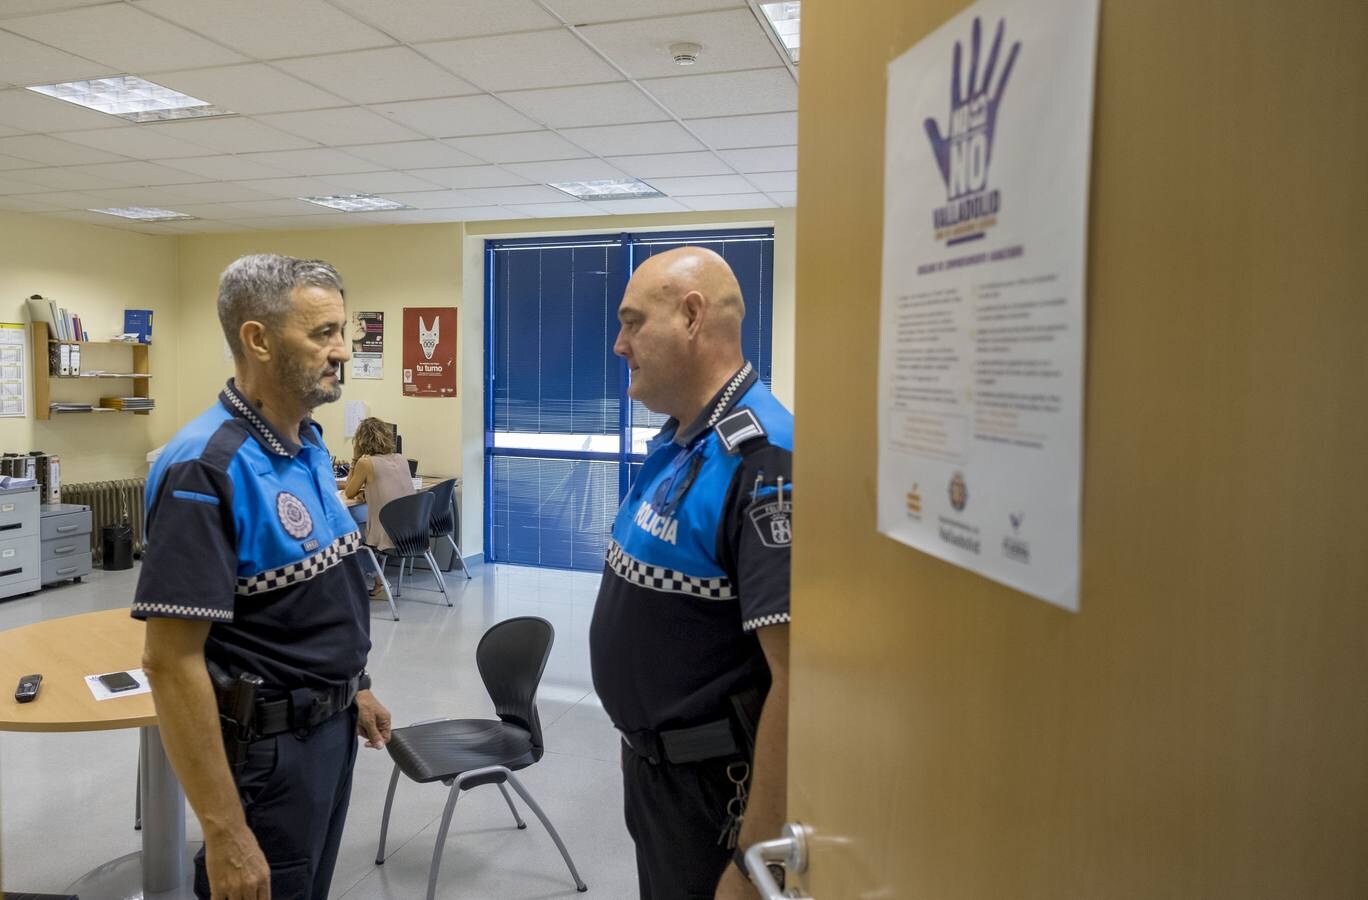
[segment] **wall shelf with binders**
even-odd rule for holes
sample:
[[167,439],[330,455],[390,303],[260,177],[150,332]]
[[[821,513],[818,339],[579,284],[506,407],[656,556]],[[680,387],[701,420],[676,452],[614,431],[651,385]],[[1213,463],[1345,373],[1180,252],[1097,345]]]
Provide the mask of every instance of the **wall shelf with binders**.
[[[31,351],[33,368],[34,418],[45,420],[57,415],[98,412],[123,412],[146,416],[152,408],[125,409],[68,401],[53,396],[53,383],[94,379],[101,381],[109,379],[128,381],[131,387],[130,400],[151,402],[149,352],[151,345],[119,341],[64,341],[53,338],[47,323],[40,321],[32,322]],[[100,371],[73,375],[53,375],[50,371],[50,351],[63,345],[69,345],[83,348],[124,347],[131,349],[131,371],[117,372]],[[70,402],[73,408],[53,409],[53,403]],[[100,398],[100,402],[121,401],[125,398]]]

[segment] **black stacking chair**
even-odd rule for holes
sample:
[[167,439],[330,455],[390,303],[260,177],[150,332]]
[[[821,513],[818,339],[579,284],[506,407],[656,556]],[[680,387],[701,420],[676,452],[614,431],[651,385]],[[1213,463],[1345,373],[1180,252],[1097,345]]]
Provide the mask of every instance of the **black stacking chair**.
[[420,784],[439,781],[450,788],[437,836],[430,869],[426,898],[433,900],[443,851],[454,809],[461,792],[480,785],[497,784],[520,830],[526,828],[504,784],[510,784],[545,827],[566,862],[578,891],[587,890],[558,832],[513,772],[534,765],[545,752],[535,696],[554,640],[554,630],[548,621],[535,617],[518,617],[495,624],[483,635],[475,653],[477,665],[499,719],[437,719],[393,730],[387,749],[395,763],[385,803],[376,864],[383,865],[388,824],[400,772]]
[[451,544],[457,562],[469,581],[472,577],[462,557],[461,551],[453,536],[459,529],[459,511],[454,504],[454,492],[455,478],[439,483],[428,490],[434,497],[430,522],[430,538],[435,539],[446,538]]
[[449,607],[453,605],[440,571],[430,551],[429,526],[433,497],[430,492],[421,492],[397,498],[385,504],[379,513],[381,523],[395,545],[394,549],[386,552],[387,556],[392,554],[400,558],[400,572],[395,595],[402,596],[405,562],[417,559],[425,559],[430,567],[438,586]]

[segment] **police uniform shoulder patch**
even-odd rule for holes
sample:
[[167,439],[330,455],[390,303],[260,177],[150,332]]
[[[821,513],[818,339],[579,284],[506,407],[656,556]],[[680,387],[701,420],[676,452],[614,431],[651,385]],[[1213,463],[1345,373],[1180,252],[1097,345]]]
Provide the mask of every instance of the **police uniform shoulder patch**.
[[784,500],[782,488],[768,502],[755,504],[747,512],[755,530],[763,545],[770,548],[788,547],[792,540],[791,501]]
[[287,491],[282,491],[277,495],[276,506],[278,518],[288,534],[297,539],[306,538],[313,530],[313,524],[311,516],[307,508],[301,499]]
[[741,408],[722,419],[714,427],[719,439],[727,453],[732,454],[737,452],[742,444],[753,439],[767,436],[766,431],[753,411],[749,408]]

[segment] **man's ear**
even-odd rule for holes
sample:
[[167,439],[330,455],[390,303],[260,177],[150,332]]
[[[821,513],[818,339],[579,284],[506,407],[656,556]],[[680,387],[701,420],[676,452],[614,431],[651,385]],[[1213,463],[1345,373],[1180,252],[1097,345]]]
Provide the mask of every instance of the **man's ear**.
[[697,337],[701,331],[705,316],[706,304],[701,293],[697,291],[689,291],[683,298],[681,302],[681,311],[685,317],[688,333],[691,339]]
[[245,357],[261,362],[268,362],[273,357],[268,335],[265,326],[257,321],[247,321],[241,325],[239,334]]

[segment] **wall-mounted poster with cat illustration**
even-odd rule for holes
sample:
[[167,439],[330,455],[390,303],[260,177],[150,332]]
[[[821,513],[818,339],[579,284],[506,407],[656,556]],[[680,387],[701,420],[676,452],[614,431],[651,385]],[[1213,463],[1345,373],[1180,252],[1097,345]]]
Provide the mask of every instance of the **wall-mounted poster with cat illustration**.
[[457,393],[456,359],[457,355],[457,310],[453,308],[403,308],[403,353],[402,390],[405,397],[455,397]]

